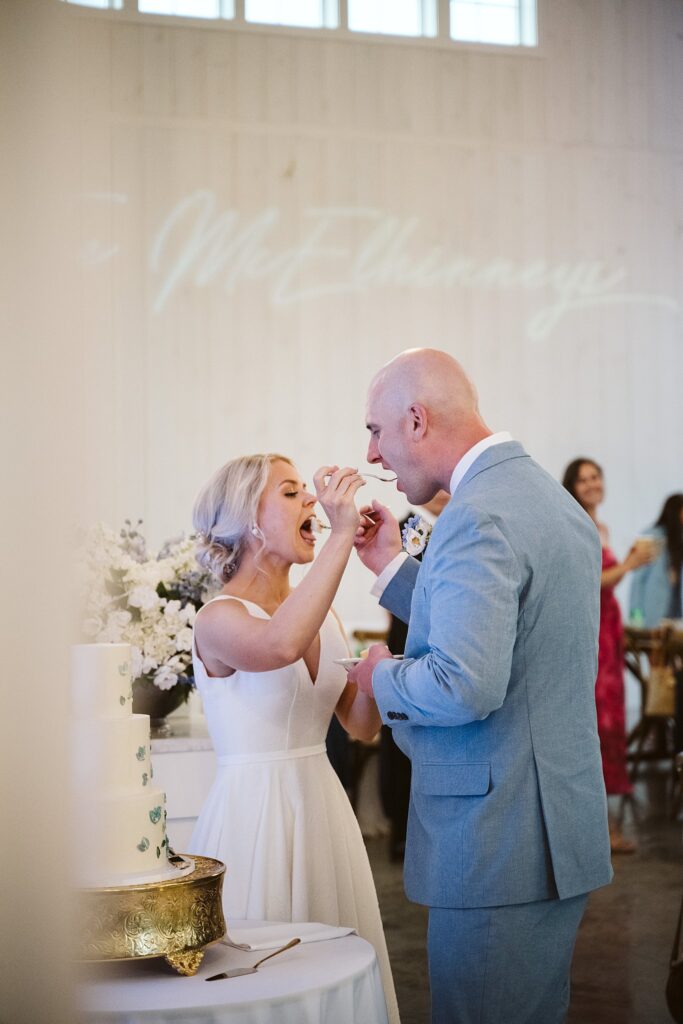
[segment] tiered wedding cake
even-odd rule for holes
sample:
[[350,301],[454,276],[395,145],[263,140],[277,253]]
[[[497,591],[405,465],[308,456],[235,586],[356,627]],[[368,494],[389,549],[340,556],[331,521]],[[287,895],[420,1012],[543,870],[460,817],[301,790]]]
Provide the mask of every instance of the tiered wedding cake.
[[79,644],[72,649],[73,740],[72,753],[74,773],[74,858],[77,885],[85,887],[108,887],[162,881],[184,874],[192,865],[189,861],[181,869],[170,864],[166,824],[165,793],[153,785],[150,752],[149,716],[132,714],[131,650],[128,644]]

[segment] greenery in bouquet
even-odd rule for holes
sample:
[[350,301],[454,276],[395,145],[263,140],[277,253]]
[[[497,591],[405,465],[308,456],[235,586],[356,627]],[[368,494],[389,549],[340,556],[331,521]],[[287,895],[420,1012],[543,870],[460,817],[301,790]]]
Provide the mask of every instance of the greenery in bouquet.
[[132,651],[132,671],[135,690],[157,688],[164,691],[173,689],[185,701],[194,685],[192,670],[192,628],[197,609],[216,592],[216,583],[211,574],[199,567],[194,556],[195,538],[181,535],[166,542],[157,554],[150,554],[144,537],[139,531],[141,520],[134,526],[126,519],[125,526],[118,533],[101,524],[91,530],[86,538],[84,568],[85,572],[83,633],[87,642],[130,643]]

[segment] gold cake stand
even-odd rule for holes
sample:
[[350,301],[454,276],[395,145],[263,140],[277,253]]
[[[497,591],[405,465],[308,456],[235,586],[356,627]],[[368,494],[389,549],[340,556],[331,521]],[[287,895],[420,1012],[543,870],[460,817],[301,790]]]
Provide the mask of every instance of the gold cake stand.
[[87,962],[162,957],[180,974],[190,976],[196,974],[204,955],[204,948],[222,938],[226,930],[221,897],[225,866],[221,861],[194,855],[195,869],[187,875],[165,881],[118,887],[83,889],[78,890],[76,902],[76,933],[78,945],[78,960]]

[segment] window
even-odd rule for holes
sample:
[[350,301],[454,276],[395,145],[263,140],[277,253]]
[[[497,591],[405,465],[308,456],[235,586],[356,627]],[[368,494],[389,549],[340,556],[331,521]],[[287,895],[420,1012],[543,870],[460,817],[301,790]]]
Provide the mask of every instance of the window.
[[185,16],[197,18],[234,18],[234,0],[226,3],[226,0],[138,0],[138,9],[139,13]]
[[111,9],[118,10],[122,9],[122,0],[65,0],[65,2],[78,4],[80,6],[84,6],[102,9]]
[[535,46],[537,42],[535,19],[535,5],[532,0],[450,0],[450,35],[453,40],[515,46]]
[[[231,20],[236,25],[262,25],[383,35],[432,39],[441,45],[457,42],[520,47],[537,46],[536,0],[446,0],[424,0],[294,0],[62,0],[67,3],[94,8],[123,11],[127,14],[166,15],[225,21]],[[447,17],[439,19],[439,12],[447,11]]]
[[336,0],[276,0],[245,0],[245,18],[246,22],[315,28],[338,28],[338,8]]
[[348,28],[352,31],[381,34],[387,34],[411,36],[437,36],[437,28],[436,5],[433,0],[348,0]]

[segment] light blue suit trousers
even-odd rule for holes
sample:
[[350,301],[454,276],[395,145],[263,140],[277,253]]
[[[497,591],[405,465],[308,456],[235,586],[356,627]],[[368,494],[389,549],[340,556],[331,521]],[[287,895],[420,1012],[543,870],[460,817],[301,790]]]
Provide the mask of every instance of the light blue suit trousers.
[[525,904],[475,909],[430,908],[428,947],[433,1024],[563,1024],[569,1006],[571,961],[578,927],[585,909],[587,896],[583,895],[563,900],[556,899]]

